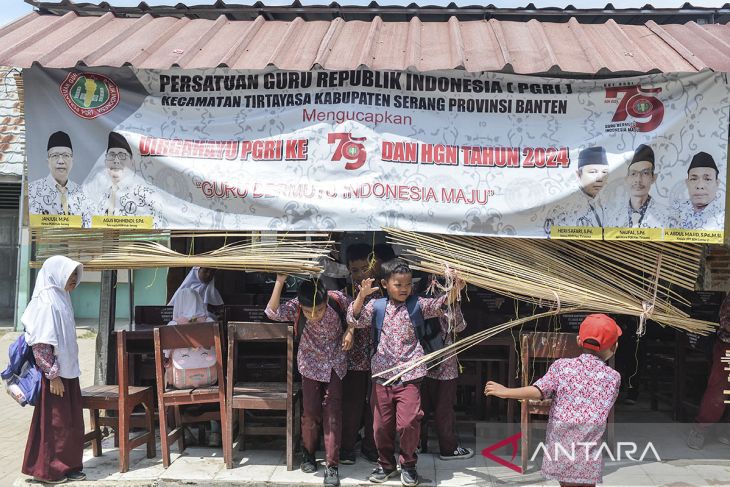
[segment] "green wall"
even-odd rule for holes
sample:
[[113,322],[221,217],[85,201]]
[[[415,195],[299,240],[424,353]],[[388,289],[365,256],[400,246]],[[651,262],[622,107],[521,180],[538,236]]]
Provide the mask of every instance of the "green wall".
[[[167,267],[159,269],[143,269],[134,271],[134,305],[166,305],[167,285]],[[99,318],[100,290],[100,283],[82,282],[71,294],[76,319]],[[116,291],[116,319],[129,319],[129,287],[127,283],[118,283]],[[119,270],[118,275],[126,274],[127,270]]]

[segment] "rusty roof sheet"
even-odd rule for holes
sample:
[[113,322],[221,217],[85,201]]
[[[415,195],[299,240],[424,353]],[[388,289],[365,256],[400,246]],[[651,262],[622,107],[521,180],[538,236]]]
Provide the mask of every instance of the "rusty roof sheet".
[[261,69],[271,67],[288,70],[372,68],[427,71],[441,69],[464,69],[471,72],[494,71],[561,76],[611,76],[652,72],[689,72],[707,69],[730,72],[730,27],[726,24],[658,24],[651,20],[641,25],[619,24],[612,20],[598,24],[580,23],[574,18],[562,23],[541,22],[535,19],[524,22],[496,20],[459,21],[455,16],[444,22],[422,22],[417,16],[406,22],[388,22],[377,16],[371,21],[346,21],[340,18],[327,21],[308,21],[298,17],[291,21],[267,20],[262,16],[250,21],[229,19],[222,14],[215,19],[143,15],[137,18],[121,18],[109,13],[99,16],[81,16],[73,11],[59,16],[34,12],[0,29],[0,64],[29,68],[35,61],[46,67],[67,68],[78,65],[118,67],[124,65],[150,69],[228,67],[238,69]]
[[19,93],[22,88],[18,70],[6,67],[0,67],[0,175],[7,176],[22,176],[24,160],[25,126]]

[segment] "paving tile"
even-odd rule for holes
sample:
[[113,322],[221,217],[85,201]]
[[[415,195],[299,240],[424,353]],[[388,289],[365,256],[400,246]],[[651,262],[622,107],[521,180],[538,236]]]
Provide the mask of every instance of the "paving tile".
[[218,456],[205,456],[206,449],[188,448],[184,453],[173,461],[168,469],[164,470],[160,478],[167,480],[208,480],[213,479],[219,471],[225,468],[222,453]]

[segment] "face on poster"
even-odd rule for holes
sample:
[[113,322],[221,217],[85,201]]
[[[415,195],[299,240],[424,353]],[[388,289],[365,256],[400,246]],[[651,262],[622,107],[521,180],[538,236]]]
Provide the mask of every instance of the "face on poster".
[[224,69],[155,71],[126,68],[74,71],[33,68],[24,73],[27,98],[30,209],[37,225],[73,225],[97,227],[229,230],[378,230],[386,226],[427,232],[548,238],[580,238],[722,242],[727,165],[728,92],[725,75],[716,73],[664,74],[605,80],[552,79],[491,73],[370,71],[256,72]]

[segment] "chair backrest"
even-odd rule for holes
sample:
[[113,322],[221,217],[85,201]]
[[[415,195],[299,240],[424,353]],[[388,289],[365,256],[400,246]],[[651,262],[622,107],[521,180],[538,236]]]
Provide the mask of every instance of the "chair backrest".
[[227,397],[230,402],[236,380],[235,371],[237,360],[239,342],[285,342],[287,349],[287,367],[286,372],[287,392],[290,398],[293,393],[294,371],[294,336],[293,325],[289,323],[237,322],[228,322],[228,346],[227,369]]
[[573,358],[581,355],[582,350],[577,343],[577,334],[573,333],[549,332],[533,332],[521,334],[522,386],[530,385],[531,380],[530,367],[535,365],[534,360],[540,358],[540,362],[546,366],[553,361],[562,358]]
[[117,363],[117,381],[119,389],[120,407],[125,403],[128,396],[129,378],[129,364],[126,339],[127,339],[127,333],[124,329],[116,333]]
[[224,319],[225,323],[234,321],[239,322],[267,322],[268,320],[265,314],[265,308],[261,306],[252,304],[248,305],[224,305]]
[[170,326],[162,326],[154,329],[155,365],[158,386],[164,383],[163,351],[181,348],[214,347],[216,355],[216,366],[219,379],[219,386],[223,387],[223,366],[223,350],[221,341],[220,324],[216,322],[205,322],[203,323],[194,323]]
[[135,324],[160,325],[166,324],[172,320],[173,306],[146,305],[142,306],[139,305],[135,306],[134,317]]

